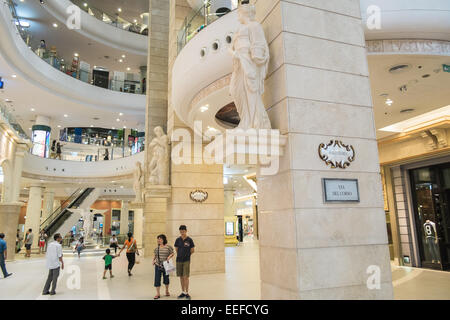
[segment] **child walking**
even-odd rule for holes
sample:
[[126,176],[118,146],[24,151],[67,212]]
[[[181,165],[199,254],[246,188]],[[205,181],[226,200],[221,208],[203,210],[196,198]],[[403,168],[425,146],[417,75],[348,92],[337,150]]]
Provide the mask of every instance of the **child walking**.
[[108,269],[110,273],[110,278],[112,278],[114,277],[112,273],[112,261],[116,256],[117,255],[112,256],[110,253],[110,249],[106,249],[106,254],[103,258],[103,259],[105,262],[105,269],[103,275],[103,279],[107,279],[106,277],[106,273]]

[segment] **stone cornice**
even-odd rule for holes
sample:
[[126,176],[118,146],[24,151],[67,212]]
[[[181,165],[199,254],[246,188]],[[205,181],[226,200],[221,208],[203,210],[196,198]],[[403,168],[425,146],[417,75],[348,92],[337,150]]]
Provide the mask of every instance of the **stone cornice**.
[[450,41],[431,40],[413,39],[398,39],[396,40],[372,40],[366,41],[366,46],[368,54],[376,55],[377,54],[418,54],[437,55],[450,56]]

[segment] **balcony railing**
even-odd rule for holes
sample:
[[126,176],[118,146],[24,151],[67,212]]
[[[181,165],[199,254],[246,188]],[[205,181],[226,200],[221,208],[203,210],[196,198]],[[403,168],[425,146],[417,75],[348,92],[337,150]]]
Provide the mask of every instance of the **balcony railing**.
[[120,17],[120,13],[111,14],[107,13],[103,10],[96,8],[92,6],[84,0],[71,0],[71,2],[90,15],[105,23],[123,30],[139,34],[146,36],[148,35],[148,30],[147,25],[142,25],[137,23],[137,21],[130,22]]
[[13,18],[18,31],[24,41],[31,50],[36,53],[36,55],[56,69],[70,76],[86,83],[106,89],[120,92],[136,94],[145,94],[146,92],[145,84],[139,79],[141,78],[139,74],[126,73],[121,72],[115,73],[112,79],[103,73],[106,70],[96,70],[92,71],[80,65],[80,61],[79,57],[74,57],[73,61],[67,61],[58,55],[55,47],[51,47],[50,51],[45,46],[32,49],[32,36],[23,25],[15,10],[15,6],[12,0],[7,0]]
[[31,140],[30,138],[22,128],[16,119],[11,112],[9,112],[7,107],[0,102],[0,116],[2,120],[9,124],[9,125],[13,131],[14,130],[17,135],[21,138],[27,140]]

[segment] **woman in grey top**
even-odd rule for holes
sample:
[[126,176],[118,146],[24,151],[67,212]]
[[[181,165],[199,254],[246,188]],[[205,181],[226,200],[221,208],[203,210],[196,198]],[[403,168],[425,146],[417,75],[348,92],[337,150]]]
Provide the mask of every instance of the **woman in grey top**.
[[154,252],[155,255],[153,260],[153,264],[155,267],[155,279],[154,284],[157,293],[154,299],[160,299],[161,276],[163,276],[163,282],[166,288],[166,292],[165,296],[170,296],[169,289],[169,275],[165,272],[163,262],[168,261],[173,257],[174,253],[174,249],[169,245],[167,245],[167,240],[166,235],[162,234],[157,236],[157,241],[158,245]]

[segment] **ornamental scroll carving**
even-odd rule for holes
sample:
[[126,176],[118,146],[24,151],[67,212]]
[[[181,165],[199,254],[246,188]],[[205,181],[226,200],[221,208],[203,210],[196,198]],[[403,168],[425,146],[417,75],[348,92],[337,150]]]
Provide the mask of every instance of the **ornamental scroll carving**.
[[195,202],[201,203],[207,200],[208,196],[208,194],[206,191],[200,190],[195,190],[190,193],[190,199]]
[[355,152],[353,146],[343,144],[342,141],[336,140],[331,140],[329,144],[326,145],[323,143],[320,144],[318,149],[319,157],[327,164],[325,165],[330,165],[332,169],[339,168],[346,169],[350,164],[350,163],[354,161],[355,157]]

